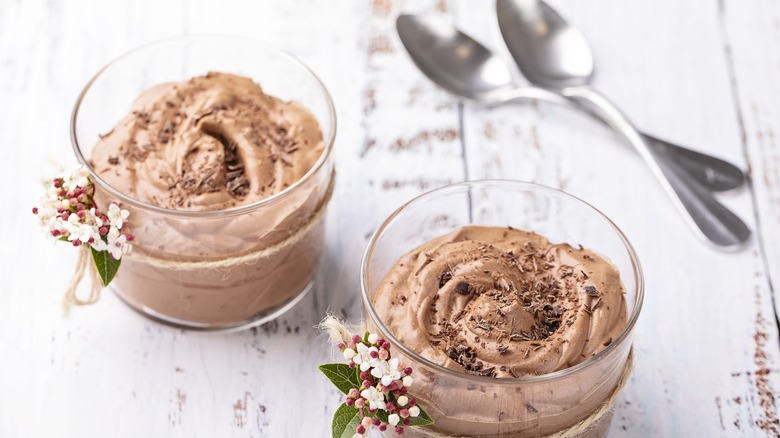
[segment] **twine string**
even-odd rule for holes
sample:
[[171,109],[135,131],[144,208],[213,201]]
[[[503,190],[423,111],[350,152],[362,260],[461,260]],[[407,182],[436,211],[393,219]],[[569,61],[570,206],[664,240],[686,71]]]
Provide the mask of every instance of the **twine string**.
[[[629,353],[620,376],[614,388],[608,397],[586,418],[566,429],[543,436],[538,438],[576,438],[598,426],[602,419],[613,411],[620,392],[626,385],[633,369],[634,354],[632,347]],[[342,321],[332,314],[328,314],[325,319],[316,327],[322,332],[327,333],[332,343],[342,342],[346,343],[351,340],[351,332],[349,327]],[[456,438],[456,436],[440,433],[425,427],[414,427],[415,433],[432,438]]]
[[[63,300],[63,308],[65,315],[69,314],[70,310],[73,305],[81,306],[94,304],[99,300],[101,291],[101,282],[97,270],[91,260],[91,254],[89,245],[81,245],[79,248],[79,253],[74,274],[65,293]],[[89,297],[85,300],[79,299],[76,293],[78,286],[83,278],[86,270],[89,270],[91,281],[91,285]]]

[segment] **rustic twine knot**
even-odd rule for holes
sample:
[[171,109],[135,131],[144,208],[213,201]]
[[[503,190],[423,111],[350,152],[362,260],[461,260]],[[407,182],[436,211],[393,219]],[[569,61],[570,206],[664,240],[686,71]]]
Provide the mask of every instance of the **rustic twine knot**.
[[[256,261],[271,256],[287,246],[295,244],[301,239],[324,218],[327,206],[331,199],[335,184],[335,172],[334,172],[323,201],[305,225],[299,228],[286,238],[272,246],[247,254],[211,261],[185,262],[165,259],[134,253],[130,253],[123,256],[132,260],[149,264],[159,267],[181,270],[194,270],[213,269],[229,267]],[[63,305],[65,313],[67,316],[72,305],[82,306],[94,304],[99,300],[102,284],[94,264],[91,261],[90,246],[81,244],[76,269],[64,296]],[[88,268],[92,281],[89,298],[85,300],[79,299],[76,294],[77,287],[81,282]]]
[[[102,284],[95,266],[91,261],[90,245],[80,245],[76,268],[73,276],[63,298],[63,309],[66,316],[69,314],[70,310],[73,305],[81,306],[94,304],[99,300],[101,291]],[[77,288],[84,276],[86,269],[89,270],[91,281],[90,295],[86,300],[82,300],[77,297],[76,292]]]
[[[619,394],[629,380],[633,367],[634,354],[632,347],[628,355],[621,374],[610,396],[606,399],[587,417],[569,428],[537,438],[577,438],[599,425],[602,419],[613,411]],[[350,327],[343,321],[329,313],[326,317],[317,327],[320,331],[328,334],[332,343],[337,343],[341,342],[348,343],[352,338]],[[413,428],[416,434],[434,438],[457,438],[457,436],[444,434],[431,430],[428,426]],[[362,325],[359,331],[366,330]]]

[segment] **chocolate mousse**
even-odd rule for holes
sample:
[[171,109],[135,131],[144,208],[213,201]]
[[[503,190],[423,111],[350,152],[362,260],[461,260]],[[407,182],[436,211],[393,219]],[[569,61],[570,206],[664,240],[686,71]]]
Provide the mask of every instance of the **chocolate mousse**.
[[552,244],[545,238],[532,232],[502,227],[468,226],[429,241],[401,257],[385,277],[374,298],[374,307],[382,321],[400,342],[427,359],[446,367],[472,374],[500,378],[510,378],[541,375],[571,367],[597,354],[615,340],[626,325],[627,311],[623,288],[617,268],[598,254],[583,248],[576,248],[564,243]]
[[[131,210],[130,226],[136,238],[133,252],[127,256],[112,286],[120,297],[140,311],[167,322],[197,328],[221,328],[241,326],[265,317],[295,300],[313,281],[322,247],[323,233],[322,215],[332,189],[332,164],[318,162],[327,149],[318,121],[302,104],[269,96],[248,77],[212,72],[182,82],[162,83],[143,92],[132,105],[129,113],[110,132],[102,135],[92,151],[90,165],[104,182],[130,198],[165,209],[180,210],[175,214],[136,203],[124,206]],[[114,199],[99,185],[97,195],[108,202]],[[263,199],[270,202],[252,206]]]
[[231,74],[211,72],[182,82],[161,84],[148,89],[139,96],[128,115],[98,141],[92,152],[91,165],[102,179],[118,190],[138,200],[165,208],[181,210],[221,210],[253,203],[280,192],[297,181],[311,169],[325,148],[318,122],[310,112],[297,102],[286,102],[264,93],[261,87],[248,78]]

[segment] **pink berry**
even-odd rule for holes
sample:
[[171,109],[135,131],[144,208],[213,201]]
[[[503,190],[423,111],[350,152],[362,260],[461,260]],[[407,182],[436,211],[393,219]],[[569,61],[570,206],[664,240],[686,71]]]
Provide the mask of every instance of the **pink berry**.
[[362,435],[363,434],[366,432],[366,428],[362,425],[358,425],[358,428],[357,426],[356,431],[357,433]]
[[344,350],[346,347],[344,343],[340,343],[337,346],[340,350]]
[[403,418],[405,418],[409,417],[409,410],[405,408],[399,411],[399,415]]
[[410,406],[414,406],[416,403],[416,399],[412,397],[410,397],[409,400],[409,404]]
[[386,350],[388,350],[390,348],[390,344],[387,342],[385,342],[382,344],[382,348]]
[[373,421],[373,423],[375,426],[379,426],[381,424],[381,420],[379,418],[375,417]]
[[60,197],[64,197],[67,193],[65,190],[61,190],[58,192],[58,196]]
[[38,209],[37,207],[33,207],[32,209],[32,213],[34,214],[38,214]]
[[411,375],[413,371],[411,367],[407,367],[404,371],[405,374],[407,375]]
[[359,335],[354,335],[352,339],[353,342],[357,343],[361,341],[361,339]]
[[355,407],[359,408],[363,408],[365,405],[365,399],[361,398],[360,398],[355,401]]
[[59,179],[54,179],[53,185],[57,188],[61,187],[62,183],[63,182]]
[[346,401],[347,406],[353,406],[355,402],[355,400],[351,398],[348,398]]
[[396,426],[395,432],[400,435],[401,433],[402,435],[404,431],[403,427],[399,426],[397,428]]
[[382,346],[380,345],[384,344],[385,340],[382,338],[381,338],[377,340],[377,345],[378,345]]
[[72,244],[75,248],[76,247],[80,246],[81,242],[77,239],[72,242]]
[[360,378],[360,379],[364,380],[368,379],[368,373],[366,372],[361,372],[359,376]]
[[404,387],[399,390],[401,394],[405,395],[408,391],[409,390],[405,387]]
[[376,351],[372,351],[371,350],[370,355],[373,358],[377,358],[378,356],[378,352]]
[[386,404],[386,408],[384,408],[388,411],[393,411],[395,408],[394,404],[390,402],[389,402],[387,403]]
[[61,234],[60,230],[55,229],[51,231],[52,236],[56,237],[60,235]]
[[403,423],[405,426],[409,426],[411,421],[410,418],[406,418],[403,422]]
[[353,369],[355,368],[356,364],[354,362],[350,362],[349,365],[350,368]]
[[105,236],[107,234],[108,230],[108,228],[106,227],[100,227],[99,229],[99,233],[101,236]]
[[380,424],[379,426],[379,430],[381,431],[385,431],[387,428],[387,424]]

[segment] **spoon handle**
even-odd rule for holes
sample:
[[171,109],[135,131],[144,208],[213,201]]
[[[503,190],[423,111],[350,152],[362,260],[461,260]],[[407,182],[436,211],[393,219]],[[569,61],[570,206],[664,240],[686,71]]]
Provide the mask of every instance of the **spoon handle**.
[[563,95],[587,106],[627,139],[637,150],[680,211],[697,233],[720,248],[734,248],[747,241],[751,234],[749,229],[740,218],[721,204],[698,182],[671,160],[659,160],[648,144],[622,112],[604,96],[587,87],[571,87],[561,90]]
[[[688,149],[640,132],[640,134],[655,155],[659,162],[673,162],[678,165],[670,167],[668,171],[687,172],[706,189],[711,191],[722,192],[737,189],[745,182],[745,176],[742,170],[733,164],[714,156]],[[543,88],[532,86],[526,86],[513,89],[496,96],[495,100],[500,103],[518,99],[536,99],[573,108],[584,109],[594,115],[599,120],[609,125],[608,121],[602,118],[601,112],[595,113],[591,110],[592,105],[583,105],[579,102],[567,98],[555,92]]]
[[641,132],[643,138],[660,161],[670,161],[677,164],[676,170],[687,172],[709,190],[719,192],[733,190],[743,185],[745,181],[745,175],[743,171],[733,164],[722,159],[673,144]]

